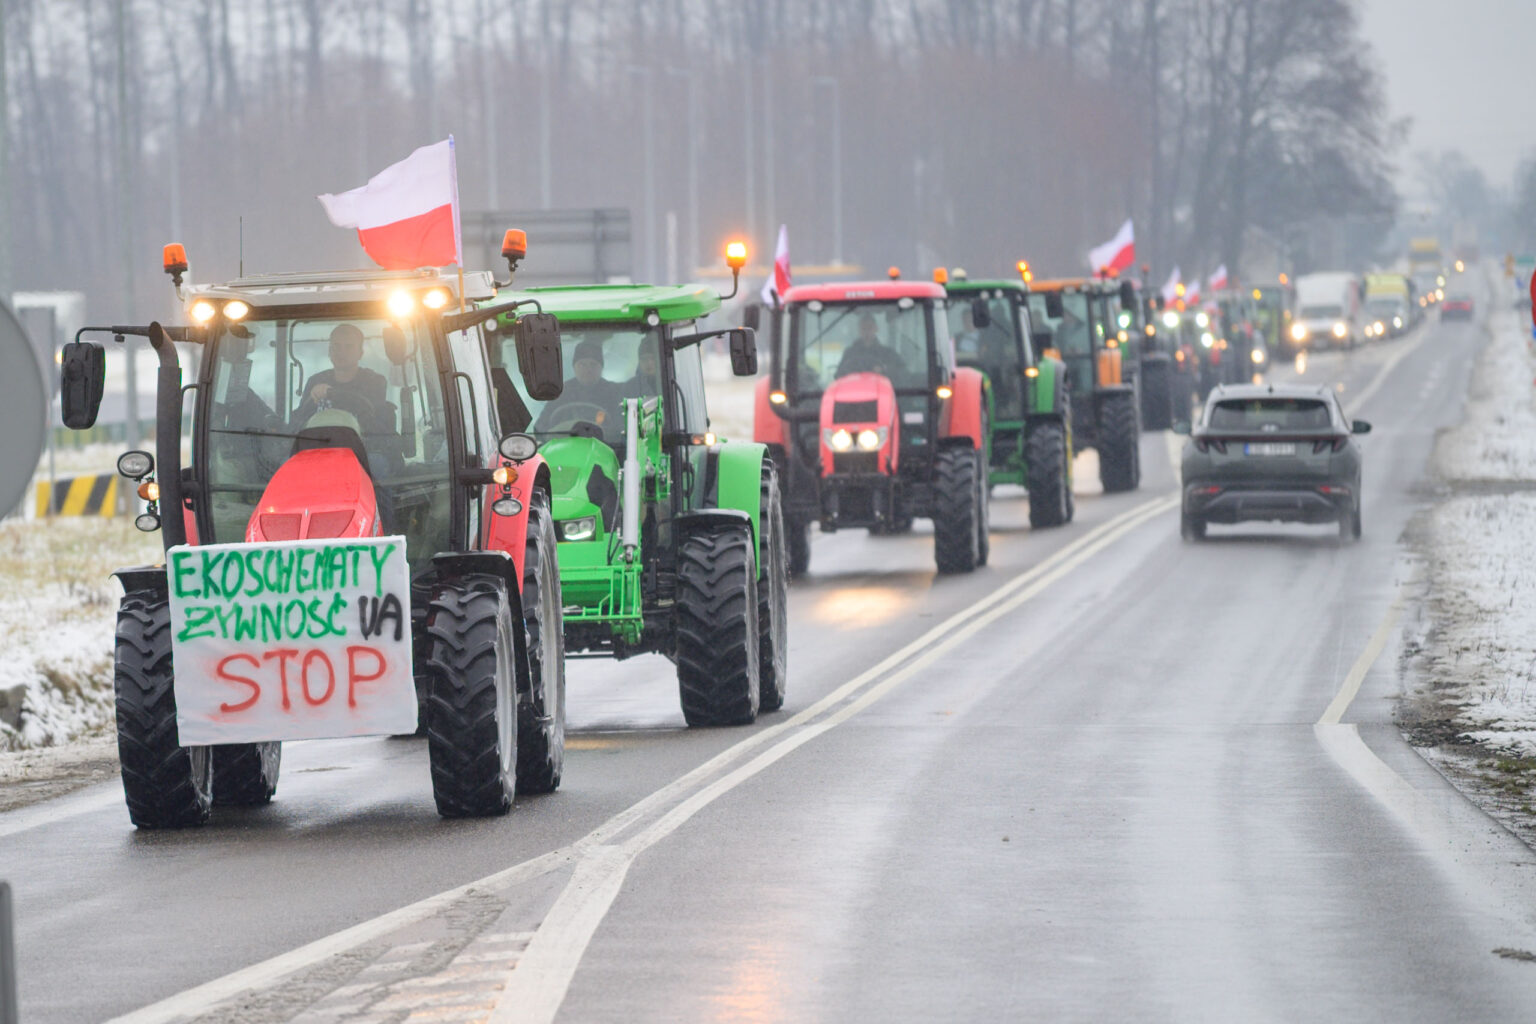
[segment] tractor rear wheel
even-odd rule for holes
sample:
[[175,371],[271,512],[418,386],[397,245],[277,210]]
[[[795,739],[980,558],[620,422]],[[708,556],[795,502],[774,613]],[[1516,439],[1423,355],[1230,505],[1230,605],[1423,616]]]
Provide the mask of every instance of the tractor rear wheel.
[[1134,392],[1119,392],[1105,396],[1100,406],[1098,432],[1101,482],[1106,493],[1110,493],[1134,490],[1139,486],[1140,478],[1139,452],[1139,435]]
[[529,700],[518,704],[516,792],[526,794],[549,793],[557,789],[562,778],[565,737],[566,687],[561,590],[554,532],[548,497],[543,491],[534,491],[530,499],[523,571],[522,603],[530,673]]
[[439,813],[445,817],[472,817],[504,814],[512,807],[517,736],[515,679],[512,667],[514,625],[502,581],[492,575],[470,574],[438,583],[428,605],[428,672],[427,735],[434,795]]
[[977,451],[968,447],[957,446],[941,449],[937,454],[934,467],[934,515],[935,558],[938,571],[945,573],[972,572],[980,563],[979,539],[982,515],[980,504],[980,477]]
[[260,806],[270,802],[277,787],[281,758],[281,741],[219,745],[211,748],[213,764],[213,803],[217,806]]
[[789,574],[791,578],[800,578],[808,573],[811,555],[810,534],[810,523],[806,520],[791,516],[785,519],[786,532],[785,532]]
[[776,473],[770,465],[765,465],[762,481],[760,521],[763,538],[760,571],[757,583],[759,645],[759,711],[777,711],[784,705],[787,683],[787,588],[788,570],[783,513]]
[[674,610],[676,625],[676,661],[682,710],[689,726],[748,724],[755,720],[760,704],[759,628],[756,562],[750,525],[733,523],[700,528],[683,537],[678,552],[676,600]]
[[209,817],[213,787],[210,747],[180,747],[176,719],[169,600],[157,595],[130,593],[121,598],[117,619],[114,670],[114,687],[119,757],[126,800],[132,822],[140,828],[176,828],[204,824]]
[[1072,517],[1070,506],[1071,490],[1067,483],[1067,433],[1058,422],[1044,422],[1032,428],[1024,443],[1025,475],[1029,482],[1029,526],[1036,530],[1051,526],[1060,526]]
[[978,465],[979,465],[977,490],[978,512],[978,566],[986,566],[990,552],[990,510],[991,488],[987,478],[988,474],[984,466],[980,463],[981,455],[978,451]]
[[1141,380],[1142,396],[1143,428],[1149,430],[1165,430],[1171,427],[1174,417],[1174,383],[1170,365],[1164,362],[1148,362],[1143,367],[1143,375]]

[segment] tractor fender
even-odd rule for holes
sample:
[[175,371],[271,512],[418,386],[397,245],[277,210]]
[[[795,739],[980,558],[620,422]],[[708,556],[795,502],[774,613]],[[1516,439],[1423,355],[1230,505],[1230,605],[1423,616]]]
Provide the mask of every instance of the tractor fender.
[[1066,382],[1066,368],[1064,362],[1056,358],[1042,358],[1037,366],[1038,375],[1032,379],[1027,409],[1029,415],[1047,415],[1061,417],[1066,416],[1069,391]]
[[962,367],[955,371],[951,386],[953,390],[952,396],[945,404],[940,423],[940,435],[946,441],[954,441],[963,438],[969,439],[973,449],[984,450],[988,439],[983,435],[983,426],[990,408],[990,383],[984,374],[972,368]]
[[761,495],[763,466],[768,457],[767,447],[759,443],[721,443],[710,450],[710,510],[740,512],[748,517],[755,543],[760,536]]
[[481,514],[485,527],[485,539],[483,547],[487,552],[500,552],[511,557],[515,571],[510,588],[520,595],[523,576],[523,565],[529,512],[533,490],[537,488],[550,494],[550,470],[542,455],[536,454],[531,458],[515,465],[517,477],[510,485],[510,495],[522,505],[522,510],[515,516],[501,516],[492,512],[492,504],[504,495],[501,486],[493,484],[487,486],[484,491]]
[[168,597],[168,579],[165,565],[123,567],[110,573],[122,586],[125,594],[150,593],[160,597]]
[[[434,574],[439,580],[474,575],[486,575],[499,578],[503,581],[511,620],[513,624],[514,658],[517,692],[523,693],[531,692],[531,674],[528,656],[526,628],[524,624],[521,589],[522,576],[521,568],[505,550],[482,550],[466,552],[446,552],[433,555],[431,560]],[[527,508],[525,503],[524,511],[519,517],[498,517],[509,519],[522,519],[525,536]]]
[[769,398],[772,390],[771,383],[767,376],[756,381],[754,405],[754,429],[753,438],[754,442],[788,448],[788,428],[785,421]]

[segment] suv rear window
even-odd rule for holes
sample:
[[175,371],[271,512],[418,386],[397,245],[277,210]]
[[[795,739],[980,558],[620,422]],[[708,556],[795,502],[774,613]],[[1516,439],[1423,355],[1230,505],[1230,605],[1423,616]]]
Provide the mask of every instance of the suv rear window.
[[1209,424],[1212,429],[1245,430],[1299,430],[1328,429],[1332,424],[1327,405],[1320,399],[1266,398],[1220,401],[1211,410]]

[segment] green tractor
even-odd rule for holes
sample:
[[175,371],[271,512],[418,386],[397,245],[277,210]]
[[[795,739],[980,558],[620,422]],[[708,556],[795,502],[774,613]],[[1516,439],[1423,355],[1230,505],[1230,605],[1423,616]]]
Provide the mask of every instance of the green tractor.
[[1037,347],[1050,347],[1050,332],[1034,335],[1027,290],[1021,280],[970,280],[958,273],[947,277],[949,327],[955,344],[957,365],[977,368],[990,380],[991,460],[987,479],[990,485],[1015,484],[1027,488],[1032,528],[1062,525],[1073,517],[1071,413],[1064,363],[1058,359],[1038,356]]
[[566,649],[576,656],[625,658],[642,653],[662,653],[676,664],[682,711],[691,726],[745,724],[784,705],[786,684],[787,588],[786,538],[775,467],[763,444],[724,441],[709,431],[701,351],[705,343],[724,337],[737,376],[756,375],[756,347],[751,328],[698,331],[698,322],[721,308],[721,297],[706,288],[633,285],[539,287],[503,296],[559,316],[566,385],[560,399],[537,402],[523,389],[519,347],[510,329],[488,344],[503,422],[533,433],[551,470],[553,511],[563,599]]
[[1067,369],[1073,438],[1079,449],[1093,448],[1099,453],[1101,485],[1109,493],[1134,490],[1140,485],[1140,411],[1136,380],[1138,346],[1128,344],[1137,302],[1134,287],[1127,281],[1117,284],[1087,278],[1030,282],[1029,307],[1033,322],[1048,329],[1053,337],[1049,352],[1064,361]]

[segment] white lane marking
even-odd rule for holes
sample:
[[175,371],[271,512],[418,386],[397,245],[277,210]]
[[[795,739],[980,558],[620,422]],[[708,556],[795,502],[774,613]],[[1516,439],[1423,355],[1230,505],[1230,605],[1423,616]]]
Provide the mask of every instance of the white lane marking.
[[1340,688],[1319,720],[1319,725],[1338,724],[1357,694],[1364,678],[1383,650],[1396,626],[1403,607],[1403,600],[1400,595],[1392,603],[1377,629],[1354,663]]
[[[582,862],[552,911],[541,925],[498,998],[490,1020],[494,1024],[516,1020],[522,1024],[541,1024],[555,1019],[584,953],[638,855],[676,831],[705,807],[807,743],[842,724],[934,664],[983,629],[1024,604],[1127,533],[1174,507],[1176,499],[1167,498],[1141,506],[1142,515],[1119,526],[1016,593],[968,620],[919,656],[828,716],[785,737],[751,760],[696,792],[619,847],[604,846],[585,851]],[[536,962],[538,970],[524,974],[524,964]],[[601,859],[588,870],[587,858],[595,855]]]
[[[1151,499],[1107,521],[950,618],[784,722],[756,732],[613,817],[575,843],[399,909],[175,995],[108,1022],[112,1024],[140,1024],[182,1020],[202,1014],[246,992],[269,985],[390,932],[428,918],[472,891],[499,891],[583,861],[589,851],[609,845],[615,836],[762,744],[817,717],[903,662],[938,643],[945,635],[963,627],[975,617],[1028,587],[1020,603],[1054,580],[1078,564],[1077,555],[1087,558],[1147,519],[1178,506],[1178,497]],[[564,914],[577,924],[565,926],[568,936],[586,919],[577,913],[600,905],[605,888],[594,887],[579,900],[574,895]],[[816,735],[819,731],[792,736],[793,745],[773,754],[770,764]],[[544,964],[558,966],[555,956],[540,951]],[[544,968],[546,986],[553,983],[554,966]],[[868,705],[858,702],[844,709],[848,716]],[[582,884],[588,887],[595,878],[596,867]],[[570,981],[559,992],[562,1001]]]
[[1186,440],[1184,436],[1170,431],[1164,434],[1168,457],[1174,474],[1175,481],[1182,485],[1182,452]]
[[36,805],[7,812],[0,816],[0,838],[26,831],[103,809],[112,805],[124,803],[124,797],[120,784],[99,783],[90,787],[86,791],[49,800]]

